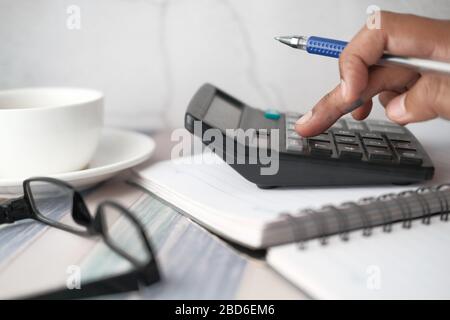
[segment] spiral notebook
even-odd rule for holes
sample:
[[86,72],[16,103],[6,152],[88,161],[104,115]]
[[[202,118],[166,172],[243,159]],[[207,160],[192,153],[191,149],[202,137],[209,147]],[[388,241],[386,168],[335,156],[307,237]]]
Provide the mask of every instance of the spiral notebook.
[[[414,193],[392,196],[392,201],[399,201],[418,196],[417,202],[411,199],[409,207],[397,203],[392,205],[402,211],[404,216],[401,222],[392,224],[387,223],[381,228],[371,228],[361,232],[345,233],[312,241],[302,241],[293,244],[271,248],[267,255],[267,262],[277,271],[313,298],[330,299],[450,299],[450,278],[448,274],[450,267],[450,257],[448,250],[450,243],[450,231],[449,214],[450,194],[446,185],[440,188],[426,189],[418,189]],[[410,220],[415,215],[408,212],[421,212],[421,220]],[[384,199],[386,206],[391,206],[390,200]],[[429,197],[419,199],[425,191]],[[366,206],[375,208],[376,202]],[[432,215],[432,212],[442,211],[437,215]],[[384,206],[379,201],[378,206]]]
[[450,223],[440,221],[440,216],[432,217],[430,226],[419,221],[413,222],[412,227],[407,229],[403,227],[401,223],[393,224],[391,232],[387,233],[380,228],[374,228],[370,237],[364,236],[362,232],[351,233],[349,241],[343,241],[337,236],[329,237],[326,246],[318,241],[309,241],[301,246],[294,244],[272,248],[268,251],[267,258],[269,265],[311,297],[321,299],[450,299],[450,257],[448,250],[450,243]]
[[[412,187],[384,187],[285,189],[261,190],[243,178],[214,154],[206,153],[191,157],[158,163],[154,165],[136,168],[137,182],[205,227],[225,238],[251,248],[264,248],[319,238],[324,241],[327,236],[341,234],[343,238],[351,231],[362,229],[367,236],[375,226],[383,226],[387,230],[392,223],[403,222],[407,227],[413,220],[421,219],[426,222],[433,216],[447,210],[446,204],[450,199],[450,193],[447,189],[421,188],[417,192],[407,191]],[[418,125],[413,131],[424,144],[435,163],[437,180],[431,182],[450,181],[447,159],[447,140],[428,139],[430,130],[428,126]],[[434,126],[433,132],[447,138],[450,134],[448,124],[443,122],[440,126]],[[325,204],[332,204],[321,209]],[[438,133],[440,127],[444,132]]]

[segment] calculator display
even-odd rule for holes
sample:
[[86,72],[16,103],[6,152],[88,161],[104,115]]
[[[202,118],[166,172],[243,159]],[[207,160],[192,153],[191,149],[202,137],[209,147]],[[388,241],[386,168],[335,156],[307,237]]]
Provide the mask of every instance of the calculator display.
[[204,118],[205,122],[212,126],[223,130],[230,129],[237,129],[239,126],[241,115],[242,114],[240,106],[236,105],[217,94],[214,98]]

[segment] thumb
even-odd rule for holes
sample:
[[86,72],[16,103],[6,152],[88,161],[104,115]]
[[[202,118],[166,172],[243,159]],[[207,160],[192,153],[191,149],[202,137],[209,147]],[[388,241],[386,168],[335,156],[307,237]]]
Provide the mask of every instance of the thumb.
[[410,90],[390,101],[386,107],[386,113],[389,119],[402,125],[415,122],[419,122],[429,120],[440,116],[444,118],[450,119],[450,77],[430,74],[427,74],[422,76]]

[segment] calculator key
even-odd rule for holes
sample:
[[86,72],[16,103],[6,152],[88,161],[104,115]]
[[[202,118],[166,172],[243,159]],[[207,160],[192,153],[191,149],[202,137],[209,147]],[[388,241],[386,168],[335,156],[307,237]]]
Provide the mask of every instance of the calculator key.
[[410,137],[407,135],[389,134],[385,135],[387,136],[389,140],[399,142],[405,142],[410,143],[411,141]]
[[291,123],[295,124],[301,116],[301,114],[297,114],[287,113],[285,117],[287,123]]
[[291,131],[291,130],[287,132],[287,138],[290,139],[304,139],[295,131]]
[[344,130],[346,129],[345,122],[342,120],[340,120],[333,124],[330,129],[337,130]]
[[374,133],[361,133],[361,137],[366,138],[372,139],[383,140],[383,138],[380,134]]
[[330,136],[331,135],[323,133],[325,134],[321,134],[317,136],[309,138],[309,140],[314,141],[330,142],[331,140]]
[[257,129],[256,131],[256,135],[259,136],[261,136],[266,137],[271,135],[271,130],[265,129]]
[[286,147],[287,151],[292,152],[303,152],[304,147],[303,144],[303,140],[292,139],[288,139],[286,143]]
[[403,134],[406,132],[405,129],[399,126],[384,126],[374,125],[368,124],[368,127],[371,132],[391,133],[396,134]]
[[412,143],[406,142],[394,142],[392,143],[395,148],[405,150],[416,151],[417,149]]
[[369,120],[367,121],[366,121],[368,125],[379,126],[399,127],[400,126],[392,122],[383,120]]
[[331,156],[332,152],[332,147],[330,143],[322,142],[311,141],[309,142],[311,153],[311,154],[316,155]]
[[374,161],[388,161],[393,159],[393,156],[391,152],[386,148],[378,148],[368,147],[367,150],[369,158],[369,160]]
[[338,130],[334,131],[334,133],[336,136],[341,136],[354,137],[356,136],[355,133],[345,130]]
[[271,120],[279,120],[281,117],[281,113],[275,110],[267,110],[264,114],[265,118]]
[[299,113],[289,112],[287,113],[286,114],[286,118],[292,119],[296,119],[294,120],[296,121],[302,117],[302,114]]
[[356,131],[366,131],[367,129],[365,124],[363,123],[365,122],[349,121],[345,121],[347,122],[347,126],[349,130]]
[[364,145],[367,146],[378,147],[387,148],[387,144],[382,140],[374,139],[370,139],[364,138],[363,141]]
[[350,144],[354,145],[358,145],[358,142],[356,138],[347,136],[336,136],[335,140],[336,140],[337,143]]
[[399,152],[400,162],[403,164],[420,165],[423,163],[423,159],[418,153],[410,151]]
[[294,124],[295,126],[295,124],[298,120],[298,118],[290,118],[286,117],[286,123],[290,124]]
[[270,142],[269,137],[265,136],[260,136],[253,140],[254,146],[259,148],[261,149],[265,149],[269,150],[270,148]]
[[337,146],[338,152],[340,158],[351,159],[356,159],[360,160],[364,154],[359,146],[351,145],[338,144]]
[[295,129],[295,123],[286,123],[286,128],[287,130],[291,130],[294,131]]

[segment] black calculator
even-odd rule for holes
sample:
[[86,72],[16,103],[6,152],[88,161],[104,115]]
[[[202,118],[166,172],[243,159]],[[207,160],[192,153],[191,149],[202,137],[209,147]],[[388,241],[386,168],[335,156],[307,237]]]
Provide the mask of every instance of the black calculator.
[[[344,186],[393,184],[404,185],[431,179],[434,173],[434,168],[431,160],[419,142],[408,129],[390,122],[377,120],[357,121],[346,119],[341,119],[325,132],[315,137],[307,138],[300,137],[294,130],[296,121],[302,116],[297,113],[282,113],[275,111],[264,111],[251,107],[212,85],[206,84],[200,88],[190,102],[185,117],[185,128],[197,136],[241,175],[246,179],[262,188],[287,187]],[[234,132],[240,133],[242,138]]]

